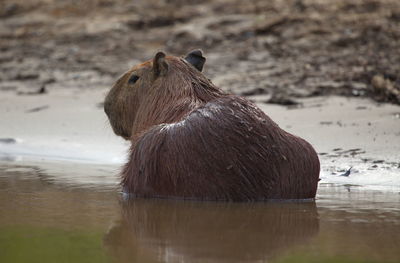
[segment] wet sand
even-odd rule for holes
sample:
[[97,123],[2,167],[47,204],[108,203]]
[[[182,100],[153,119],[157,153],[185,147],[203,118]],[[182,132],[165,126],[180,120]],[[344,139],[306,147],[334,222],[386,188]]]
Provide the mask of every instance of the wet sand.
[[[363,188],[400,192],[400,111],[398,106],[373,102],[369,99],[336,97],[319,97],[302,99],[300,104],[296,108],[262,103],[266,99],[264,95],[250,97],[275,121],[283,128],[306,139],[315,147],[321,160],[321,183],[335,183],[343,185],[357,185]],[[1,121],[7,125],[0,125],[0,158],[4,160],[16,160],[21,162],[42,160],[65,161],[84,163],[120,165],[124,163],[129,144],[113,134],[101,105],[108,88],[100,87],[96,89],[57,89],[47,95],[17,95],[13,92],[3,92],[0,98]],[[339,176],[346,172],[352,166],[350,177]]]

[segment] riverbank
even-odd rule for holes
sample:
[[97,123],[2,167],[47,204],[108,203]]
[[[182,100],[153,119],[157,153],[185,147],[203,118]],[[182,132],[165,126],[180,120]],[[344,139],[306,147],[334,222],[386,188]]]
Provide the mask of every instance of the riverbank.
[[[266,113],[283,128],[308,140],[318,152],[321,162],[321,183],[334,183],[344,185],[354,185],[370,189],[394,191],[400,191],[400,120],[400,111],[398,106],[377,103],[368,99],[335,97],[321,97],[302,99],[299,105],[289,107],[262,103],[267,99],[262,95],[248,97],[257,102]],[[119,166],[125,162],[129,144],[113,134],[102,108],[102,101],[108,89],[106,87],[95,89],[57,89],[45,95],[19,95],[13,92],[3,92],[0,101],[0,112],[2,112],[2,121],[5,125],[0,126],[0,158],[4,161],[23,163],[27,161],[61,161]],[[351,168],[349,177],[341,175]]]

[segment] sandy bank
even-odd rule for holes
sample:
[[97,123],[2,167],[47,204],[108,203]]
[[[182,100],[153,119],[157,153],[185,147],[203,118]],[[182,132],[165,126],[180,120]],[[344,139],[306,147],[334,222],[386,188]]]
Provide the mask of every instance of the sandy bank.
[[[283,128],[306,139],[313,144],[320,156],[322,168],[321,183],[336,183],[350,185],[358,185],[369,188],[399,191],[400,187],[400,107],[392,105],[375,103],[368,99],[363,99],[336,97],[315,97],[301,100],[303,106],[291,109],[281,106],[259,103],[260,107],[276,121]],[[0,157],[2,161],[16,161],[20,163],[31,161],[37,162],[64,161],[110,165],[117,167],[124,162],[129,145],[121,139],[117,138],[112,132],[100,104],[107,91],[106,87],[96,89],[76,89],[62,90],[54,89],[51,93],[44,95],[17,95],[13,92],[2,92],[0,99],[0,113],[1,117],[0,134]],[[339,176],[352,166],[350,177]],[[262,96],[251,98],[257,101],[263,101]]]

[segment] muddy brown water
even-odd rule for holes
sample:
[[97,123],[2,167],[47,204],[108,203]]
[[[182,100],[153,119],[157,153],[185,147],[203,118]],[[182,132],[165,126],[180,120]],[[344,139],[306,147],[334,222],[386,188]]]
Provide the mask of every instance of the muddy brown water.
[[367,191],[355,186],[338,186],[327,184],[320,184],[317,201],[298,203],[273,202],[267,203],[231,203],[133,199],[124,201],[118,189],[117,167],[70,163],[32,164],[22,164],[18,162],[0,162],[0,262],[288,262],[400,262],[400,193]]

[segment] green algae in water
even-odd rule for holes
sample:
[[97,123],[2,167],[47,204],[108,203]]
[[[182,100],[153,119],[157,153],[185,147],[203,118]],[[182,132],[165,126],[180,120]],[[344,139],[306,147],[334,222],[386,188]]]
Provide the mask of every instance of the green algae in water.
[[305,253],[295,253],[279,259],[280,260],[273,261],[273,263],[328,263],[380,263],[389,262],[391,261],[372,260],[358,259],[347,257],[336,256],[320,254],[316,255],[312,255]]
[[100,263],[105,262],[110,262],[109,258],[106,256],[102,247],[102,238],[105,233],[99,232],[87,232],[80,230],[66,230],[53,228],[26,226],[10,226],[0,228],[0,262],[25,263],[40,263],[55,262],[62,263],[66,262],[83,263],[96,262]]

